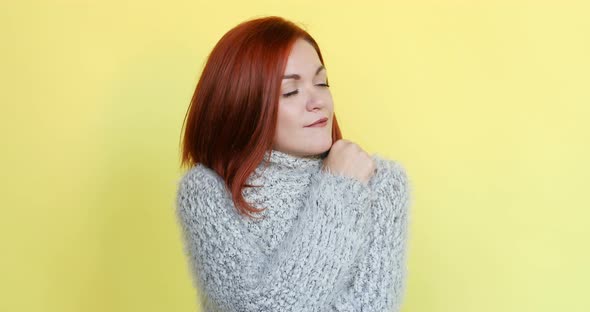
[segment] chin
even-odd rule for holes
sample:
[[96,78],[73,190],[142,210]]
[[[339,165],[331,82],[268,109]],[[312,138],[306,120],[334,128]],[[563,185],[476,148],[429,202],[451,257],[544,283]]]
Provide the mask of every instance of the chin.
[[314,151],[315,154],[319,154],[323,153],[327,151],[331,148],[332,144],[332,141],[331,134],[328,139],[324,140],[324,143],[320,144]]
[[[332,139],[331,133],[319,136],[317,135],[313,136],[306,136],[305,138],[301,138],[300,144],[295,144],[291,149],[294,154],[305,155],[316,155],[324,153],[330,149],[333,143]],[[299,146],[299,148],[296,147]]]

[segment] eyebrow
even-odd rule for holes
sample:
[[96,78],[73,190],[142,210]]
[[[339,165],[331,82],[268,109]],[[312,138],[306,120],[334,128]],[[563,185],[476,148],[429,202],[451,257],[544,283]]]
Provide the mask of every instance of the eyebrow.
[[[291,74],[289,75],[285,75],[284,74],[283,79],[293,79],[297,80],[301,79],[301,76],[297,74]],[[325,70],[325,68],[323,64],[319,66],[315,73],[315,75],[318,75],[321,70]]]

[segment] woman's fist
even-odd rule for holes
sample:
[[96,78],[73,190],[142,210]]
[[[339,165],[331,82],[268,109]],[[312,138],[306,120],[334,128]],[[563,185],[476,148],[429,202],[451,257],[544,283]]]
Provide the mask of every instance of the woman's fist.
[[376,168],[373,160],[370,155],[363,150],[360,146],[350,141],[344,139],[340,139],[333,144],[327,157],[323,161],[323,165],[324,169],[330,172],[343,174],[343,175],[355,178],[368,185],[368,182],[375,172]]

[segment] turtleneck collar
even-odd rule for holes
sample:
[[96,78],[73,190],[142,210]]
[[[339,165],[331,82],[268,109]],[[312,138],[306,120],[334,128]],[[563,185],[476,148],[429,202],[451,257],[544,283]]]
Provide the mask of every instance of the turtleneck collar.
[[284,169],[298,171],[300,170],[304,171],[315,170],[319,170],[323,162],[323,159],[327,156],[328,152],[325,152],[321,154],[310,156],[297,156],[273,149],[265,152],[263,160],[258,167],[259,169],[265,167],[265,161],[268,161],[268,166],[277,169]]
[[261,200],[262,204],[265,199],[275,196],[279,193],[298,194],[305,191],[306,187],[311,183],[311,178],[321,170],[323,164],[323,160],[327,157],[328,151],[321,154],[310,156],[297,156],[276,150],[272,149],[265,152],[262,160],[251,175],[246,179],[246,184],[253,186],[264,186],[263,188],[253,187],[244,188],[244,195],[247,200]]

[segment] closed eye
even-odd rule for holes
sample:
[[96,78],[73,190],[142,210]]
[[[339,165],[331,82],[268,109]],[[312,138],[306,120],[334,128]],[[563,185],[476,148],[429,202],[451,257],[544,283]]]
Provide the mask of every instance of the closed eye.
[[283,94],[283,97],[288,97],[298,93],[298,91],[296,90],[285,94]]
[[[294,90],[294,91],[283,94],[283,97],[289,97],[298,93],[298,90]],[[329,87],[329,84],[325,83],[321,83],[323,84],[319,84],[316,86]]]

